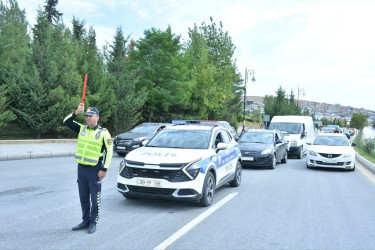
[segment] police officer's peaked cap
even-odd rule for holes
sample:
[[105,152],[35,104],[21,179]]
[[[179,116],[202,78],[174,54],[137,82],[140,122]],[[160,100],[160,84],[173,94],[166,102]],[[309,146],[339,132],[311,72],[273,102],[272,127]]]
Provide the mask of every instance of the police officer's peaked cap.
[[87,108],[87,109],[85,113],[85,115],[99,115],[99,110],[95,107],[91,107]]

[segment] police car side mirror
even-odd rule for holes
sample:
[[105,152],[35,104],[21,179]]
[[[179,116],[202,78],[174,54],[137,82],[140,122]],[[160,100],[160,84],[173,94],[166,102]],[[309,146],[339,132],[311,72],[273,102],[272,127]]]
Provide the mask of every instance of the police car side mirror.
[[351,146],[353,146],[353,147],[357,145],[356,143],[352,143]]
[[216,150],[216,153],[220,152],[219,151],[228,149],[228,144],[222,143],[218,143]]

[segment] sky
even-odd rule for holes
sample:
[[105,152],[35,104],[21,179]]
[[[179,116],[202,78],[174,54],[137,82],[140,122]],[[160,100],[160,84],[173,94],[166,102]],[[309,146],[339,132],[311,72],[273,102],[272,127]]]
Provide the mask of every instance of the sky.
[[[374,33],[375,15],[375,1],[370,0],[204,0],[69,0],[59,0],[57,10],[63,13],[63,22],[70,27],[73,16],[86,23],[86,27],[93,26],[96,32],[98,47],[113,42],[116,29],[120,26],[125,34],[136,40],[142,38],[145,30],[153,28],[165,31],[169,25],[175,35],[181,35],[181,42],[188,40],[188,29],[203,23],[209,24],[211,16],[216,24],[222,22],[224,31],[228,32],[236,48],[234,56],[238,70],[243,78],[248,71],[247,96],[257,96],[274,95],[281,85],[288,95],[293,90],[296,99],[328,103],[375,110],[375,37]],[[37,9],[45,5],[46,0],[18,0],[19,7],[25,10],[30,27],[35,26]],[[250,81],[253,71],[256,82]]]

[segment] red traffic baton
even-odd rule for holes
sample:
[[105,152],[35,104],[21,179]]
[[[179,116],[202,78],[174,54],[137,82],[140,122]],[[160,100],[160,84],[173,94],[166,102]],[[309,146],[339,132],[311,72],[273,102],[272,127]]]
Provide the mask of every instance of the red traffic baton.
[[87,78],[87,74],[85,74],[84,79],[83,87],[82,96],[81,103],[85,103],[85,94],[86,90]]

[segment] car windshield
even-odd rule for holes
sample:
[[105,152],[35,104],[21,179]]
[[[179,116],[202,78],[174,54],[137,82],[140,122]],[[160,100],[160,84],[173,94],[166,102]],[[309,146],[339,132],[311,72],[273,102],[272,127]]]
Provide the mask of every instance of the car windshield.
[[345,137],[337,136],[317,136],[314,141],[313,144],[315,145],[319,145],[336,146],[349,146],[349,142],[348,141]]
[[159,124],[141,124],[136,127],[130,130],[129,132],[134,133],[153,133],[159,126]]
[[268,129],[273,130],[278,130],[289,133],[290,134],[301,134],[302,130],[302,124],[300,123],[280,123],[274,122],[276,123],[271,123]]
[[259,132],[261,133],[253,132],[245,132],[247,133],[243,134],[239,140],[240,143],[258,143],[269,144],[273,142],[273,133],[269,133]]
[[164,129],[155,136],[147,145],[149,147],[157,147],[174,148],[197,149],[207,149],[209,145],[211,134],[211,130],[180,130]]

